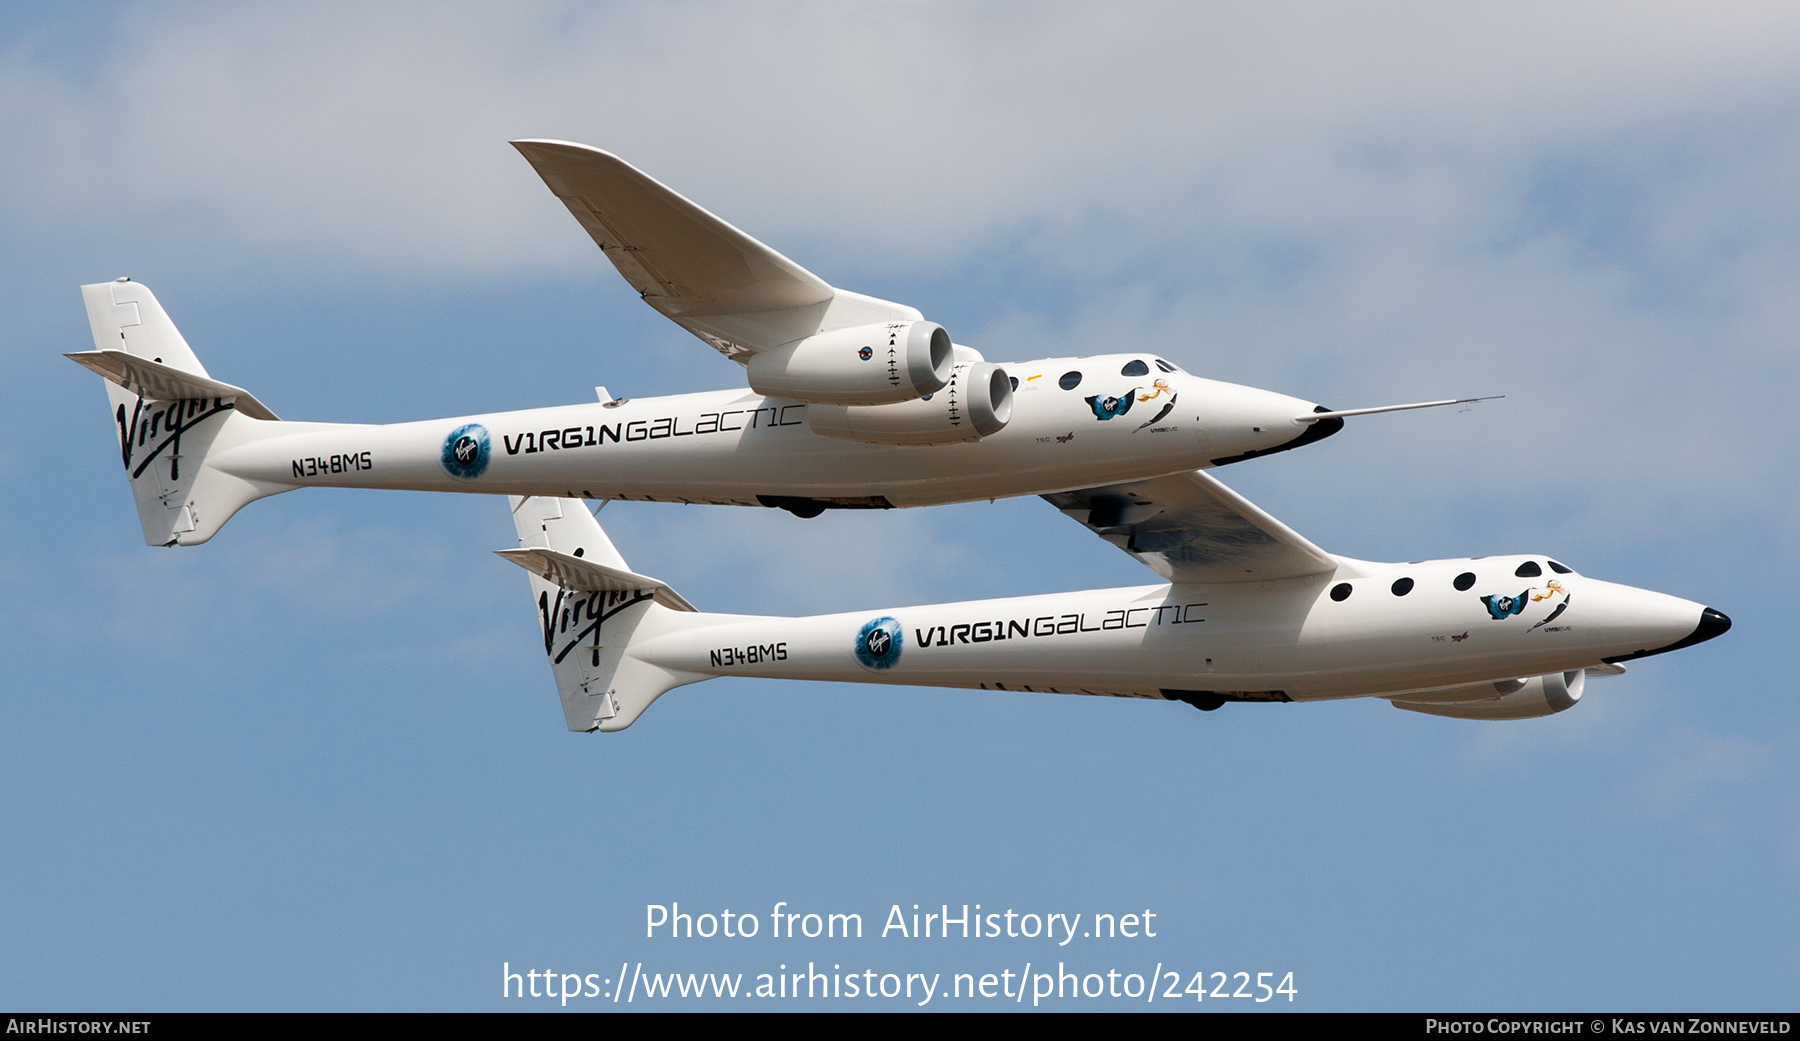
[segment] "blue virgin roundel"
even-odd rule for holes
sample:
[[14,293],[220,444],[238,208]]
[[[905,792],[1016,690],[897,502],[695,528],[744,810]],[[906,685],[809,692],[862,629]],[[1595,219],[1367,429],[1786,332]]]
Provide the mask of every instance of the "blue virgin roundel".
[[471,423],[456,428],[447,435],[443,445],[440,460],[443,469],[453,477],[461,479],[476,479],[484,473],[489,463],[490,449],[489,431],[479,423]]
[[899,660],[903,646],[903,631],[898,621],[890,617],[881,617],[865,623],[857,635],[854,651],[857,661],[866,668],[878,671],[890,668]]
[[1516,596],[1488,595],[1480,597],[1481,602],[1485,605],[1494,620],[1502,620],[1520,614],[1530,601],[1530,588]]
[[1097,420],[1107,420],[1126,414],[1130,409],[1137,396],[1137,389],[1133,388],[1125,394],[1117,397],[1096,395],[1085,398]]

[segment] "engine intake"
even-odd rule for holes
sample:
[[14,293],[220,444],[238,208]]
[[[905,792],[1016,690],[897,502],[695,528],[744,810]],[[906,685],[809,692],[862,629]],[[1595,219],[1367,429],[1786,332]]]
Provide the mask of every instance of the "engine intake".
[[1013,392],[1010,379],[1001,367],[982,361],[955,365],[944,390],[924,398],[883,405],[812,404],[806,409],[808,422],[815,433],[836,438],[886,445],[936,445],[979,440],[1003,430],[1012,414]]
[[747,365],[750,387],[760,394],[815,403],[842,405],[874,405],[910,401],[938,392],[950,381],[954,366],[954,350],[948,333],[934,322],[914,321],[861,326],[821,333],[750,357]]

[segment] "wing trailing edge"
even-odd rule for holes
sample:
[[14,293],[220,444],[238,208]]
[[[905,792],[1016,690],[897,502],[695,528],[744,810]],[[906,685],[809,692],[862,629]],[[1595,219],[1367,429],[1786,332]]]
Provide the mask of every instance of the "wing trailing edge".
[[1042,498],[1173,583],[1220,583],[1263,581],[1331,573],[1343,563],[1201,470],[1144,480],[1046,495]]

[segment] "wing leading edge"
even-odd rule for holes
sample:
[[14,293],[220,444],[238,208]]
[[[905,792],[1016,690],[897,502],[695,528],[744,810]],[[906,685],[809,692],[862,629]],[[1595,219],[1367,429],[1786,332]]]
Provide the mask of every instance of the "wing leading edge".
[[1043,499],[1172,582],[1221,583],[1271,580],[1327,573],[1339,567],[1339,561],[1203,471],[1193,471],[1146,480],[1046,495]]
[[574,143],[546,140],[522,140],[512,142],[645,302],[721,352],[736,359],[824,331],[875,322],[921,320],[923,315],[911,307],[835,289],[825,281],[610,153]]

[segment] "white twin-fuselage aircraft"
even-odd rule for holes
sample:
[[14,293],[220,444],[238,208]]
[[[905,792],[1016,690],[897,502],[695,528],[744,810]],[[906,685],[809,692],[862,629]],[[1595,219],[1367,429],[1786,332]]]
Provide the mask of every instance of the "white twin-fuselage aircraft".
[[212,379],[147,286],[124,279],[82,287],[97,350],[68,356],[106,378],[113,418],[146,540],[151,545],[197,545],[212,537],[238,509],[257,498],[310,485],[771,506],[810,517],[828,508],[908,507],[1055,492],[1218,465],[1309,444],[1342,429],[1344,416],[1452,403],[1432,402],[1333,412],[1295,397],[1189,375],[1151,351],[993,365],[908,306],[839,290],[608,153],[563,142],[514,143],[646,302],[746,369],[750,388],[630,400],[601,392],[588,404],[382,425],[282,422],[248,390]]
[[[1202,469],[1304,445],[1340,430],[1345,416],[1449,404],[1441,401],[1334,412],[1298,398],[1192,376],[1150,351],[993,365],[910,307],[839,290],[609,154],[566,142],[522,141],[517,146],[644,301],[745,368],[750,388],[628,401],[603,391],[592,404],[384,425],[282,422],[247,390],[212,379],[146,286],[125,279],[82,287],[97,350],[69,356],[105,377],[120,450],[150,545],[201,544],[248,501],[309,484],[509,494],[522,548],[500,552],[527,570],[569,728],[580,731],[624,729],[667,689],[715,676],[732,675],[1157,698],[1214,710],[1227,701],[1304,701],[1376,695],[1411,711],[1479,719],[1525,718],[1564,710],[1580,699],[1587,675],[1623,672],[1622,661],[1696,644],[1730,628],[1725,615],[1689,601],[1583,577],[1546,556],[1378,564],[1329,555],[1220,484]],[[810,517],[827,508],[903,507],[1036,494],[1153,569],[1164,584],[791,619],[700,613],[662,582],[631,572],[581,499],[620,499],[772,506]]]

